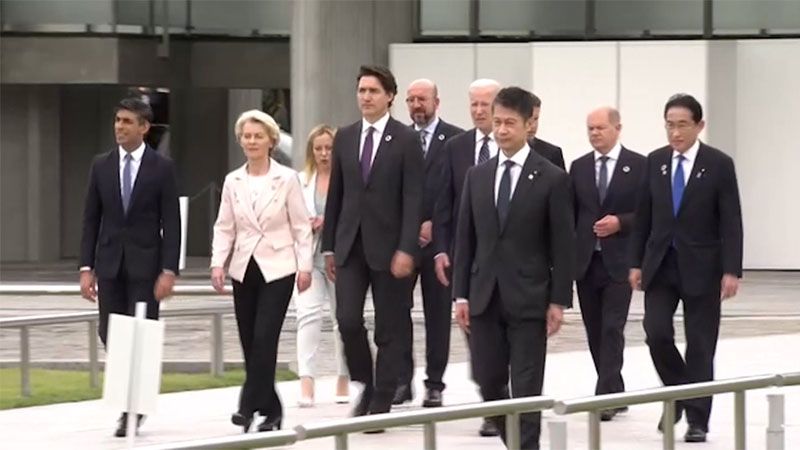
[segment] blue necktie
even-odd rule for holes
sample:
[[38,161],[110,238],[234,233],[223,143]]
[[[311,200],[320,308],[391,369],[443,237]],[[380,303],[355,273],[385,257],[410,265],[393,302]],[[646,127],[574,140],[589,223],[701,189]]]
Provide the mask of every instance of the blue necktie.
[[489,136],[484,136],[482,145],[479,151],[478,164],[481,164],[489,160],[490,156],[490,152],[488,143],[489,141]]
[[122,200],[124,212],[127,213],[130,205],[130,201],[132,189],[132,167],[131,163],[132,161],[132,157],[130,154],[126,154],[124,160],[125,158],[125,164],[123,169],[122,184]]
[[681,204],[682,198],[685,188],[685,179],[683,167],[683,162],[687,159],[682,155],[678,155],[678,161],[673,178],[672,189],[673,211],[675,217],[677,217]]
[[504,227],[510,207],[511,197],[511,169],[515,163],[509,159],[504,162],[505,167],[501,179],[498,190],[497,209],[501,229]]

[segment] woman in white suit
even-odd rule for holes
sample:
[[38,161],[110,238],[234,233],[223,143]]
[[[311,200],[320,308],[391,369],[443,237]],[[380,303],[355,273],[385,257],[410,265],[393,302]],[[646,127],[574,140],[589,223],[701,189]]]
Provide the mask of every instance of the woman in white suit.
[[329,305],[331,319],[333,324],[334,350],[337,370],[336,403],[348,403],[349,378],[342,345],[335,314],[336,301],[334,284],[326,277],[324,259],[320,249],[320,245],[325,207],[331,170],[332,153],[335,130],[328,125],[318,125],[310,133],[307,139],[305,168],[301,175],[304,196],[311,221],[314,238],[314,264],[310,289],[295,296],[295,304],[297,312],[297,348],[298,370],[301,382],[301,393],[299,403],[300,407],[309,407],[314,405],[314,380],[317,373],[316,362],[319,356],[324,305]]
[[232,279],[235,314],[245,361],[246,378],[241,390],[238,411],[232,415],[231,422],[248,430],[257,411],[264,419],[257,430],[268,431],[280,428],[283,414],[281,402],[275,389],[275,371],[280,333],[295,282],[299,292],[303,292],[310,286],[312,265],[312,230],[299,179],[295,171],[278,163],[269,157],[279,140],[279,127],[271,117],[258,109],[241,113],[235,125],[235,133],[247,159],[246,164],[226,175],[212,243],[211,272],[212,285],[219,293],[223,292],[226,269]]

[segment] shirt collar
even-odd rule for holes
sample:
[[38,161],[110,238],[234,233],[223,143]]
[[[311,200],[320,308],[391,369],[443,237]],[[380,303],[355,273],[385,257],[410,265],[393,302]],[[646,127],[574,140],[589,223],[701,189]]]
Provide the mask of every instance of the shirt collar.
[[[146,147],[143,141],[137,149],[130,153],[134,162],[139,162],[143,156]],[[125,149],[120,146],[118,148],[120,159],[120,161],[124,161],[125,156],[129,153]]]
[[621,152],[621,145],[618,141],[606,155],[604,155],[595,149],[594,153],[594,157],[595,161],[599,160],[602,156],[606,156],[613,161],[617,161]]
[[498,167],[502,166],[506,160],[511,160],[522,168],[529,155],[531,150],[529,144],[525,143],[523,147],[509,159],[501,150],[498,153]]
[[[700,142],[698,138],[691,147],[687,151],[683,153],[684,158],[688,161],[695,161],[696,157],[699,150]],[[673,149],[672,156],[673,158],[677,158],[680,154],[678,151]]]
[[[476,139],[476,143],[482,143],[483,140],[486,135],[479,129],[477,128],[475,129],[476,133],[475,132]],[[494,136],[492,131],[488,136],[490,141],[495,141]]]
[[426,136],[433,136],[438,125],[440,120],[437,115],[423,128],[419,128],[418,125],[414,124],[414,129],[418,132],[424,129],[426,132]]
[[384,115],[374,123],[370,123],[364,118],[362,118],[362,133],[366,133],[369,127],[374,127],[378,134],[382,135],[385,129],[389,119],[390,115],[388,111]]

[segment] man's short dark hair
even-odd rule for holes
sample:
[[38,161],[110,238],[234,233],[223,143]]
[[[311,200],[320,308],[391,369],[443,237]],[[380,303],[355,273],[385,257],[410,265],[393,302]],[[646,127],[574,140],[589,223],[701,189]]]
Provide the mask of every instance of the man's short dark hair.
[[357,80],[358,81],[365,76],[371,76],[377,78],[383,88],[387,93],[391,93],[394,97],[397,95],[397,85],[395,77],[389,69],[383,66],[375,65],[362,65],[359,70],[359,74]]
[[135,113],[139,119],[140,123],[144,121],[152,124],[153,118],[153,111],[149,104],[138,98],[132,97],[129,98],[125,98],[120,101],[115,108],[115,113],[121,110],[126,110]]
[[528,91],[518,87],[507,87],[500,90],[495,97],[493,104],[493,111],[495,106],[501,106],[505,108],[513,110],[521,115],[525,121],[532,117],[532,113],[534,106],[534,95]]
[[675,107],[681,107],[689,110],[695,123],[700,122],[703,118],[703,112],[702,107],[698,101],[691,95],[682,93],[678,93],[670,97],[664,108],[664,117],[666,120],[666,116],[669,109]]
[[537,96],[535,94],[531,93],[531,94],[533,98],[533,108],[541,108],[541,99]]

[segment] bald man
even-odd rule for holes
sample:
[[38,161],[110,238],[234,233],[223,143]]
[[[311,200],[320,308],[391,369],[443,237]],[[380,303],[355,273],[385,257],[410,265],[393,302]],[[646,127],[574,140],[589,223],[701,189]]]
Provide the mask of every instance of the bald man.
[[[609,106],[593,110],[587,117],[587,134],[593,150],[573,162],[570,169],[577,235],[576,278],[580,307],[591,353],[597,373],[596,395],[625,391],[621,372],[623,363],[624,333],[632,291],[627,281],[629,267],[627,254],[637,200],[637,195],[641,190],[647,158],[620,145],[621,122],[619,112]],[[627,408],[605,410],[601,414],[601,420],[608,421]]]
[[[421,404],[425,407],[436,407],[442,405],[442,392],[445,387],[442,379],[448,361],[451,323],[451,302],[446,288],[438,282],[434,267],[434,249],[432,243],[432,216],[437,195],[442,187],[441,167],[443,158],[443,147],[449,139],[463,130],[442,120],[437,114],[440,101],[436,84],[429,79],[419,79],[412,82],[407,89],[406,103],[412,123],[411,127],[418,134],[424,155],[425,165],[425,174],[422,219],[419,235],[420,256],[416,267],[422,290],[426,335],[426,391]],[[412,384],[414,367],[413,348],[408,347],[401,362],[400,377],[393,403],[400,404],[413,400]],[[412,338],[405,341],[412,342]]]

